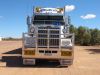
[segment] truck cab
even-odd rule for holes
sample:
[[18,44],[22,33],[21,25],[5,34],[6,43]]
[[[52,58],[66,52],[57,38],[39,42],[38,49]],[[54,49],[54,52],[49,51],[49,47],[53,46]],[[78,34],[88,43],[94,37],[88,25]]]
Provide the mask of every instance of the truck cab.
[[70,26],[68,22],[68,17],[65,16],[64,8],[47,8],[35,7],[34,10],[32,17],[29,17],[28,15],[27,19],[28,31],[27,33],[23,33],[23,45],[22,52],[23,64],[26,65],[34,65],[36,64],[36,60],[39,59],[58,60],[59,61],[61,66],[66,66],[71,65],[73,61],[74,45],[74,34],[71,34],[69,31],[69,26]]

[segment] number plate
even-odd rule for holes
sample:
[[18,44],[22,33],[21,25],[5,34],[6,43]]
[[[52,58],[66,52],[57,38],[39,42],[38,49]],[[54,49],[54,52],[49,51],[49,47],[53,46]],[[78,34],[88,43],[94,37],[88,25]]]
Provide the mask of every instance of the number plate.
[[50,53],[45,53],[44,55],[49,56],[53,55]]

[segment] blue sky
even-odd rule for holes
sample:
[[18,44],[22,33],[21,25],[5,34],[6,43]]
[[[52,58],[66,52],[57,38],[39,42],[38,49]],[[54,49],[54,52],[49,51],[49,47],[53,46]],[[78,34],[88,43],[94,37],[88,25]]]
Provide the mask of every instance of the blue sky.
[[[96,28],[100,29],[100,14],[99,16],[100,10],[100,0],[0,0],[0,36],[5,37],[21,37],[23,32],[27,32],[26,17],[28,15],[32,15],[32,8],[33,6],[48,7],[63,7],[67,5],[72,6],[74,6],[74,10],[73,8],[72,11],[68,12],[65,13],[71,16],[71,18],[72,24],[76,26],[77,27],[81,25],[84,26],[91,28]],[[92,18],[91,16],[92,14]]]

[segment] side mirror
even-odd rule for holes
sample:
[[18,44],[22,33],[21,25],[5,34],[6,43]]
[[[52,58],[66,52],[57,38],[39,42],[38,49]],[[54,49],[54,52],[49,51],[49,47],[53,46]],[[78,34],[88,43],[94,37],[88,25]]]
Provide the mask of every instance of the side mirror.
[[27,16],[27,25],[30,25],[31,23],[30,18],[31,17]]

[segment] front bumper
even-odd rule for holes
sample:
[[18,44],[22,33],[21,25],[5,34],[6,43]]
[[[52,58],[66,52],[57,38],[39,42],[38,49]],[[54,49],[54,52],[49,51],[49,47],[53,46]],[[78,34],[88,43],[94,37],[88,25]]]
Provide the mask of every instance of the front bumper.
[[23,58],[27,58],[38,59],[71,59],[72,61],[73,57],[73,50],[65,49],[61,50],[55,49],[51,49],[47,50],[46,48],[42,49],[44,48],[38,48],[38,50],[32,49],[27,49],[23,50],[22,55]]

